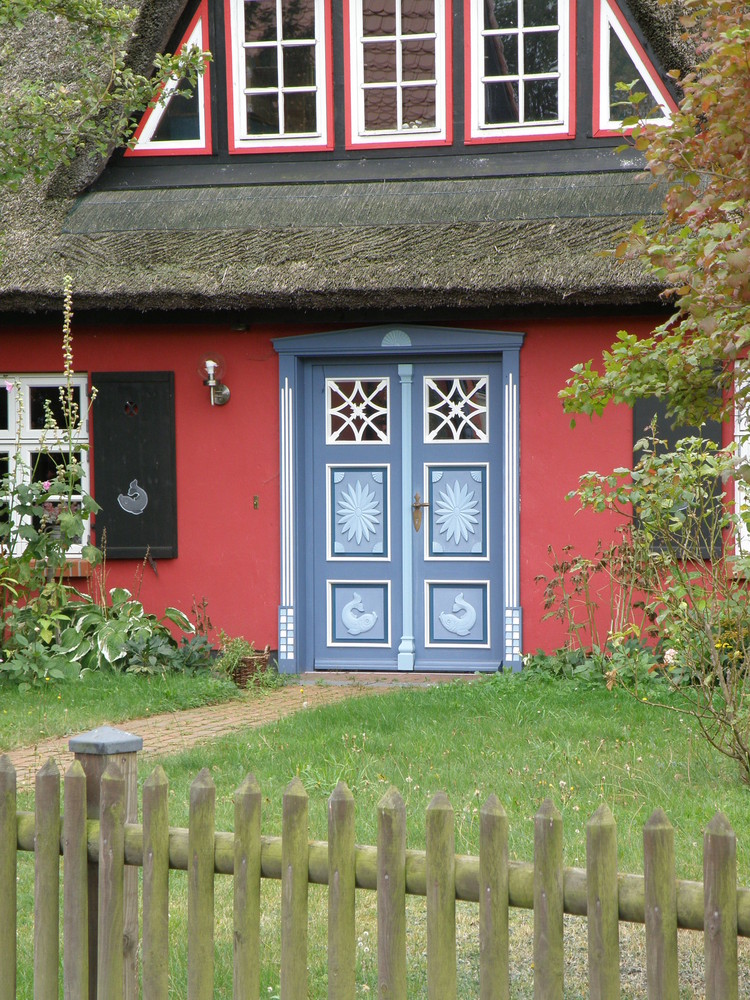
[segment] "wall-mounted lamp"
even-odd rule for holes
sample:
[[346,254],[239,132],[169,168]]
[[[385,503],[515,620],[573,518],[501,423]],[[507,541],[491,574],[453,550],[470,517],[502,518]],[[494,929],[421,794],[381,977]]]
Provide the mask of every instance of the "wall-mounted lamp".
[[198,372],[203,381],[203,385],[209,386],[211,405],[222,406],[230,400],[230,390],[222,381],[225,369],[223,358],[219,354],[213,353],[203,357],[198,368]]

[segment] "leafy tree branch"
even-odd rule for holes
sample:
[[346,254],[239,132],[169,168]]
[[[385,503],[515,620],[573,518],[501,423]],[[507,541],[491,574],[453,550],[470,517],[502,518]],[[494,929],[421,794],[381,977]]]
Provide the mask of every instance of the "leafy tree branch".
[[670,416],[677,423],[699,423],[708,416],[728,419],[735,402],[743,403],[750,393],[750,362],[746,359],[750,338],[750,27],[747,4],[728,0],[685,0],[689,13],[683,19],[684,28],[696,39],[699,62],[695,71],[679,80],[684,96],[670,126],[637,123],[631,142],[644,155],[650,175],[665,188],[664,213],[656,228],[639,221],[614,252],[617,257],[636,259],[665,285],[664,299],[675,311],[644,340],[622,331],[599,367],[591,361],[576,366],[561,396],[566,411],[572,414],[600,414],[611,401],[632,404],[635,398],[651,395],[666,399]]
[[5,0],[0,9],[0,62],[6,63],[25,32],[32,32],[45,23],[55,42],[47,64],[40,66],[37,78],[5,79],[0,90],[0,184],[16,188],[27,175],[40,182],[82,153],[108,155],[114,148],[131,140],[138,113],[157,103],[169,78],[181,80],[181,87],[193,87],[211,55],[193,46],[173,55],[157,55],[152,74],[137,73],[128,63],[128,52],[134,36],[137,11],[129,6],[119,7],[101,0]]

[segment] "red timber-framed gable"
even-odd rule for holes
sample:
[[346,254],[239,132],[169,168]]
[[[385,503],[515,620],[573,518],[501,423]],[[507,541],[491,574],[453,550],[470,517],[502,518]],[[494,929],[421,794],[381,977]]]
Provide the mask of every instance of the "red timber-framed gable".
[[[362,164],[386,152],[404,150],[404,159],[431,150],[456,157],[478,145],[502,153],[549,145],[566,156],[565,140],[573,156],[585,146],[605,143],[627,131],[617,117],[615,83],[636,80],[661,119],[667,121],[676,107],[668,82],[622,0],[340,0],[201,0],[181,41],[199,41],[214,52],[213,80],[208,74],[199,82],[200,106],[204,110],[205,142],[153,141],[157,123],[169,116],[172,102],[148,110],[137,130],[136,147],[125,156],[213,154],[216,160],[236,165],[265,153],[269,167],[286,154],[339,161],[362,154]],[[435,159],[447,164],[446,177],[456,173],[447,160]],[[211,148],[211,105],[215,118]]]
[[[206,62],[204,73],[198,79],[191,98],[187,100],[176,93],[181,81],[172,78],[156,97],[156,103],[145,112],[133,135],[134,145],[123,152],[126,157],[203,155],[212,154],[211,76],[210,63]],[[196,45],[203,51],[209,51],[208,18],[208,0],[201,0],[184,34],[176,47],[176,51]],[[179,135],[180,131],[185,131],[185,125],[193,135]]]
[[[653,108],[661,110],[661,114],[646,113],[651,123],[667,124],[677,109],[676,103],[616,0],[594,0],[594,24],[592,129],[594,137],[617,136],[633,130],[623,126],[623,119],[633,113],[624,107],[622,118],[613,117],[613,102],[627,100],[627,94],[617,95],[613,75],[627,77],[622,82],[637,81],[636,88],[645,87],[654,103]],[[621,63],[630,61],[630,65],[621,65],[614,74],[614,47],[619,49]]]

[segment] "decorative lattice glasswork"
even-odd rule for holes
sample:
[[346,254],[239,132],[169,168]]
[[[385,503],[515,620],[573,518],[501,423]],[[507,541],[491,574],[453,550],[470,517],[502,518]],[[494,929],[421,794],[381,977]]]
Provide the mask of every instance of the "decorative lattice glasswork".
[[455,465],[451,466],[429,466],[427,471],[429,511],[428,557],[451,558],[486,558],[488,553],[487,524],[487,465],[465,466]]
[[466,377],[424,377],[425,407],[425,442],[486,442],[489,438],[488,411],[488,376]]
[[360,443],[365,444],[389,442],[389,378],[376,379],[326,379],[326,440],[328,444],[347,443]]
[[329,466],[329,558],[387,558],[389,554],[388,547],[388,466],[367,467],[359,466]]

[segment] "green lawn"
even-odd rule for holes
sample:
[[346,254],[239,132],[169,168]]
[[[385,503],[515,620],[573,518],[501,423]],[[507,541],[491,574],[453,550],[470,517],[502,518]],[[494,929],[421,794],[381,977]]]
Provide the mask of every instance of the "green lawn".
[[[533,859],[533,815],[547,796],[563,813],[565,865],[585,866],[586,821],[602,802],[609,804],[617,822],[620,871],[642,872],[642,827],[655,807],[662,806],[675,828],[678,877],[702,880],[703,828],[718,809],[727,814],[737,834],[739,883],[750,886],[750,791],[739,782],[737,768],[708,748],[692,733],[687,716],[657,710],[619,690],[611,692],[571,681],[553,682],[529,676],[507,676],[371,695],[301,713],[257,730],[245,730],[161,761],[170,781],[170,824],[187,826],[189,785],[200,769],[208,766],[217,787],[216,830],[232,830],[233,793],[248,772],[255,773],[263,789],[264,835],[280,835],[282,794],[290,778],[299,774],[310,796],[310,838],[326,840],[326,799],[341,778],[353,791],[357,807],[356,834],[358,843],[376,843],[376,803],[392,784],[399,789],[407,805],[407,847],[424,848],[425,808],[438,788],[448,792],[454,809],[457,853],[477,853],[479,810],[491,791],[497,794],[509,815],[511,857],[528,861]],[[185,998],[186,940],[186,878],[184,873],[171,873],[171,998]],[[358,894],[358,996],[377,993],[375,894]],[[231,998],[231,878],[216,877],[216,998]],[[326,895],[323,887],[310,887],[309,997],[326,997]],[[263,995],[272,998],[278,994],[279,942],[279,883],[264,881],[263,954]],[[477,996],[476,906],[458,904],[459,996]],[[530,914],[513,912],[513,996],[532,997]],[[566,999],[586,996],[585,922],[571,917],[566,932]],[[409,996],[424,996],[424,899],[409,900]],[[622,998],[645,996],[642,928],[622,924],[623,961],[630,970]],[[687,932],[687,944],[680,947],[687,984],[680,997],[702,996],[701,936]],[[32,910],[33,857],[25,857],[18,891]],[[24,946],[24,974],[18,984],[30,987],[30,951]],[[154,759],[141,763],[139,779],[142,784],[155,765]]]
[[[499,675],[492,679],[369,696],[299,714],[258,730],[243,731],[162,761],[170,781],[171,823],[186,826],[189,783],[202,767],[209,767],[217,787],[217,829],[232,829],[232,793],[249,771],[256,775],[264,792],[264,833],[279,835],[283,789],[292,777],[299,774],[310,796],[311,838],[326,839],[326,800],[340,778],[348,784],[357,802],[357,836],[359,843],[375,843],[375,804],[392,784],[399,789],[407,806],[409,847],[423,846],[425,809],[436,790],[447,791],[456,813],[456,851],[470,854],[478,849],[478,810],[489,794],[495,791],[509,815],[511,855],[531,861],[534,814],[545,797],[550,797],[561,811],[564,823],[566,864],[584,864],[586,819],[605,801],[616,817],[621,869],[642,872],[641,830],[653,810],[661,805],[675,827],[678,869],[683,878],[702,878],[702,830],[717,810],[725,811],[738,834],[741,878],[750,885],[750,856],[741,848],[750,838],[750,798],[735,765],[708,748],[691,731],[688,718],[647,706],[622,691]],[[142,779],[150,772],[154,762],[143,762]]]
[[193,675],[169,674],[151,676],[101,671],[89,673],[83,679],[55,684],[45,684],[20,693],[17,686],[6,682],[0,684],[0,752],[52,737],[83,732],[103,723],[113,724],[130,719],[227,700],[241,696],[232,682],[206,672]]

